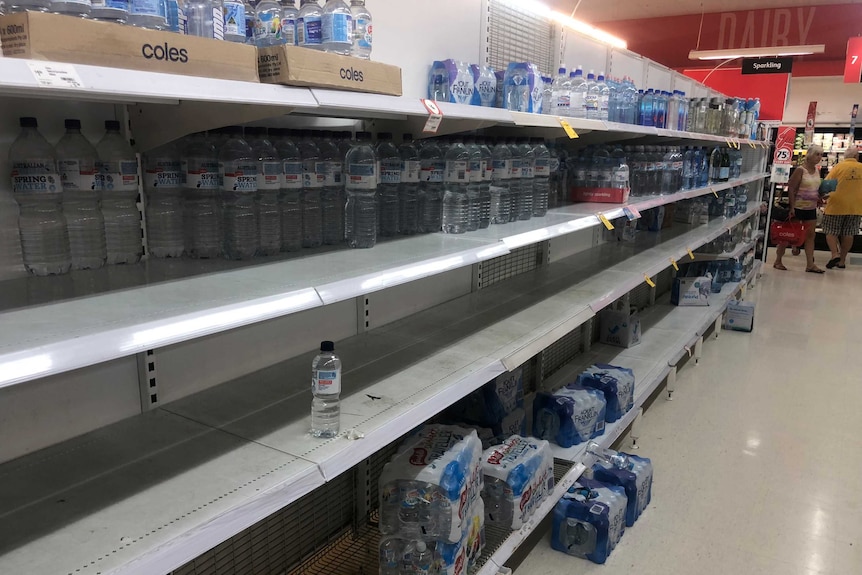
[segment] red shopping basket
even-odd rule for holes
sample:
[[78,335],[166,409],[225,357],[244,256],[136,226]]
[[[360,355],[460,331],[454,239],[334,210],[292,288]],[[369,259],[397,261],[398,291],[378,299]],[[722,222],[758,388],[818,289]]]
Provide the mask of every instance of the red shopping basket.
[[770,228],[770,236],[774,244],[785,243],[791,246],[800,246],[804,243],[806,236],[806,227],[802,222],[796,221],[772,221]]

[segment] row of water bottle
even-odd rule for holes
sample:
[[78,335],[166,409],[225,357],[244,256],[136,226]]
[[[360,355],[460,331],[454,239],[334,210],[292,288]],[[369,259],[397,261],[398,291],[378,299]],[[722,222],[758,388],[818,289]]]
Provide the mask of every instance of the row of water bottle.
[[750,139],[757,139],[759,117],[761,104],[759,98],[732,98],[715,97],[707,98],[691,99],[688,103],[688,116],[686,129],[691,132],[705,133],[722,136]]
[[580,66],[567,75],[565,66],[558,69],[558,75],[553,79],[544,77],[543,106],[544,113],[560,116],[630,123],[635,123],[635,100],[636,92],[633,82],[627,77],[622,80],[606,78],[603,72],[596,76],[592,69],[585,78]]

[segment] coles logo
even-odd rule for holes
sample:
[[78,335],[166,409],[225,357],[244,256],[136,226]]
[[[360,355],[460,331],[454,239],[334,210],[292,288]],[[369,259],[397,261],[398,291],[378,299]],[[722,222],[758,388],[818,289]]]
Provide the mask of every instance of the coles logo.
[[423,466],[427,464],[428,452],[425,448],[418,447],[413,449],[413,453],[409,460],[412,465]]
[[363,72],[361,70],[357,70],[353,68],[345,69],[347,68],[340,68],[340,76],[342,79],[355,81],[356,82],[363,82],[364,80]]
[[146,59],[151,59],[174,62],[188,63],[188,53],[185,48],[179,49],[175,47],[171,47],[166,41],[164,44],[153,45],[148,43],[143,45],[141,52]]

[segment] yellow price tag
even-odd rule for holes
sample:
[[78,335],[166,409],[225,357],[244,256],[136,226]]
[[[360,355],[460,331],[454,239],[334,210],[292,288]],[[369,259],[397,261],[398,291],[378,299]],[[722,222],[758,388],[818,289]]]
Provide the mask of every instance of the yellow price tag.
[[756,147],[754,143],[750,142],[749,141],[749,146],[753,149],[757,148]]
[[656,286],[655,282],[651,279],[648,275],[644,274],[645,281],[651,288],[655,288]]
[[570,139],[574,139],[579,138],[578,134],[576,132],[568,122],[564,119],[560,118],[559,121],[563,129],[567,135]]
[[679,268],[677,263],[675,259],[674,258],[670,258],[670,261],[673,267],[676,271],[679,271]]
[[734,147],[732,143],[729,138],[725,138],[727,146],[732,148]]
[[711,189],[712,192],[715,197],[718,198],[718,195],[715,189]]
[[689,248],[687,248],[687,252],[691,260],[694,260],[695,258],[693,253],[691,249]]
[[604,214],[600,213],[599,212],[598,217],[601,222],[606,228],[608,230],[613,230],[614,228],[613,224],[610,221]]

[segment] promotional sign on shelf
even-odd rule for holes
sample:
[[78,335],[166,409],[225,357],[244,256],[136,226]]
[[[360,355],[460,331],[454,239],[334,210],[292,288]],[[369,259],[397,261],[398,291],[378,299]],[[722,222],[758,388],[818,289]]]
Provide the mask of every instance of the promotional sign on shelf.
[[844,83],[858,83],[862,82],[862,37],[853,37],[848,40],[844,72]]
[[796,132],[795,128],[781,125],[778,129],[771,176],[773,184],[777,184],[788,183],[792,167],[792,163],[794,144]]
[[805,127],[804,141],[806,146],[811,145],[815,129],[817,101],[811,101],[809,105]]

